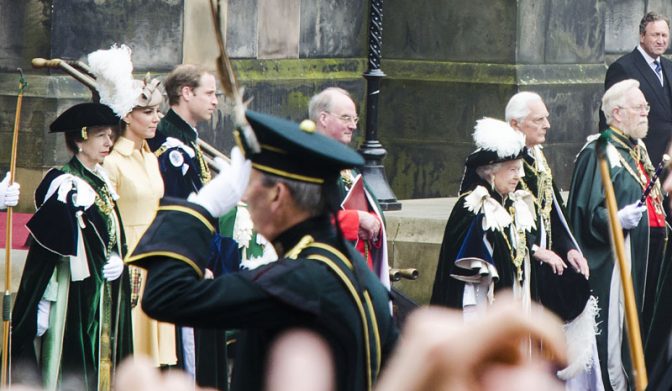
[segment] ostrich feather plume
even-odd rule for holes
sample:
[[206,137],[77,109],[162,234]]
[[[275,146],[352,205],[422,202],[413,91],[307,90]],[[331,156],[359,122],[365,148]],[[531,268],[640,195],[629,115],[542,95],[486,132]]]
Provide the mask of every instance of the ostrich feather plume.
[[496,152],[499,157],[503,158],[517,154],[524,146],[524,135],[510,127],[506,122],[491,118],[485,117],[477,121],[474,129],[473,138],[477,148]]
[[97,87],[100,97],[100,102],[109,106],[121,119],[132,110],[139,95],[140,95],[142,86],[134,81],[132,73],[133,69],[133,65],[131,61],[131,49],[125,45],[117,46],[116,44],[107,50],[98,50],[88,55],[88,63],[92,72],[96,77]]

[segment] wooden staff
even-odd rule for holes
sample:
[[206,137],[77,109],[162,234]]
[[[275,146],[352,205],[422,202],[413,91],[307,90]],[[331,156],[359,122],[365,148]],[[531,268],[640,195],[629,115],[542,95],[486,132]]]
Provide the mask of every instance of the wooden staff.
[[216,64],[220,83],[224,93],[233,103],[233,111],[232,116],[234,123],[234,129],[233,134],[237,144],[241,147],[243,153],[249,157],[249,154],[260,152],[260,145],[253,130],[247,121],[245,115],[245,111],[249,102],[243,102],[244,88],[239,87],[232,64],[226,50],[224,42],[224,36],[220,22],[221,21],[219,0],[209,0],[214,31],[218,49],[220,54],[216,60]]
[[606,158],[604,152],[607,143],[608,131],[604,132],[597,144],[603,143],[602,152],[598,152],[600,168],[605,195],[612,238],[619,267],[621,284],[623,288],[625,311],[625,317],[630,354],[633,365],[633,373],[635,381],[636,391],[645,391],[648,381],[643,351],[638,315],[633,286],[630,273],[626,267],[624,241],[621,224],[617,216],[618,208]]
[[[7,388],[9,384],[9,358],[11,354],[11,346],[10,342],[11,330],[11,260],[13,207],[7,207],[5,262],[5,289],[3,297],[3,334],[2,357],[2,366],[0,380],[0,387]],[[28,84],[25,80],[21,67],[17,69],[20,73],[19,87],[13,132],[11,155],[9,168],[10,176],[8,185],[14,184],[15,174],[17,155],[18,137],[21,113],[23,93]]]
[[[92,100],[97,103],[100,99],[97,90],[97,83],[88,66],[80,61],[73,61],[58,59],[33,58],[31,62],[34,68],[57,68],[64,71],[87,87],[93,94]],[[220,157],[226,161],[230,161],[228,157],[198,137],[197,143],[204,152],[204,159],[210,168],[215,171],[219,172],[219,166],[213,162],[215,157]]]

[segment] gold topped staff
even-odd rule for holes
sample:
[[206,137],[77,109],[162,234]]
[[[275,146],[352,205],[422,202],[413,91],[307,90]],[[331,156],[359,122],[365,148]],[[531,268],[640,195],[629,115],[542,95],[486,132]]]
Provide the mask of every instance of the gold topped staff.
[[624,299],[625,317],[630,354],[633,365],[633,372],[635,383],[636,391],[643,391],[647,388],[648,380],[643,351],[638,314],[631,276],[626,267],[623,231],[619,220],[617,216],[618,208],[606,158],[605,151],[611,131],[607,128],[600,136],[597,147],[601,175],[604,189],[612,240],[618,264]]
[[[2,356],[2,366],[0,380],[0,387],[7,388],[9,384],[9,370],[10,366],[11,344],[11,261],[13,208],[8,206],[7,211],[6,231],[5,254],[5,289],[3,297],[2,309],[3,313],[3,333]],[[9,185],[13,184],[15,177],[19,128],[20,122],[23,93],[28,84],[25,79],[21,68],[18,68],[20,75],[14,126],[13,131],[11,155],[9,169],[10,174]]]

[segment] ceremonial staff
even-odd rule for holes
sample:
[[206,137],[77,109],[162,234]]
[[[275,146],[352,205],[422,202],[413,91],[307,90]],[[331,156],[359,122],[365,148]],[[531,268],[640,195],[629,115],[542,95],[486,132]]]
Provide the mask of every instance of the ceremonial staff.
[[[95,77],[91,73],[87,65],[79,61],[71,61],[59,59],[32,58],[32,66],[35,68],[54,68],[61,69],[86,86],[92,92],[92,101],[99,102],[100,98],[97,89],[97,85]],[[204,157],[206,162],[211,169],[219,172],[219,166],[214,163],[214,158],[218,157],[228,161],[229,158],[219,151],[198,137],[197,142],[199,146],[206,154]]]
[[[5,288],[2,307],[3,315],[3,334],[2,357],[2,371],[0,379],[0,387],[7,388],[9,384],[9,357],[11,353],[10,337],[11,335],[11,259],[12,237],[12,207],[8,207],[7,210],[5,253]],[[20,75],[14,126],[13,131],[11,155],[9,169],[10,174],[9,185],[14,182],[16,165],[19,127],[20,123],[21,112],[23,93],[28,84],[25,79],[21,68],[18,68]]]
[[629,270],[626,265],[623,233],[621,225],[617,215],[618,208],[605,154],[609,136],[611,132],[609,129],[601,133],[597,146],[600,168],[611,232],[612,241],[619,268],[621,284],[623,288],[626,327],[630,354],[633,365],[633,373],[635,381],[636,391],[644,391],[648,383],[641,338],[640,328],[632,281]]
[[220,11],[219,0],[209,0],[215,36],[220,54],[216,60],[216,64],[220,82],[222,86],[224,93],[232,102],[233,106],[233,115],[234,127],[233,136],[235,141],[243,150],[242,152],[249,157],[251,153],[256,153],[260,152],[260,147],[255,134],[251,127],[246,120],[245,111],[249,102],[243,102],[244,89],[239,87],[235,75],[232,64],[227,54],[224,42],[224,38],[220,23]]
[[646,198],[650,193],[663,170],[670,162],[671,157],[667,154],[663,154],[662,159],[655,171],[652,177],[651,177],[647,186],[643,192],[641,197],[638,203],[638,206],[641,206],[645,204]]

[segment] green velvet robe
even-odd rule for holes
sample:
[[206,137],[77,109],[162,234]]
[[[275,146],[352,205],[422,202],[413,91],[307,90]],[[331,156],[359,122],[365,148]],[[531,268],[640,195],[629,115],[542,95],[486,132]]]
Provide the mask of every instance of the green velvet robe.
[[262,390],[268,349],[278,335],[289,329],[300,327],[315,331],[325,339],[332,351],[336,369],[336,390],[369,391],[396,340],[397,332],[389,312],[389,293],[369,270],[353,248],[344,246],[338,239],[328,217],[322,216],[307,220],[283,232],[273,243],[282,259],[254,270],[223,275],[211,280],[202,280],[203,270],[208,260],[210,238],[215,229],[215,222],[202,207],[182,200],[163,199],[155,220],[143,237],[128,261],[149,271],[142,305],[147,314],[159,320],[184,324],[192,326],[241,330],[233,373],[232,390]]
[[[597,299],[601,310],[598,318],[600,332],[597,336],[598,351],[605,389],[611,389],[610,382],[616,384],[616,388],[627,387],[627,382],[633,383],[630,377],[630,359],[627,350],[627,339],[624,329],[621,339],[617,331],[619,327],[624,327],[622,319],[614,318],[618,305],[618,292],[612,292],[612,284],[621,289],[618,271],[615,267],[616,260],[612,250],[608,218],[596,146],[596,138],[590,138],[577,157],[572,178],[567,208],[571,227],[590,268],[590,284]],[[611,133],[607,154],[611,180],[613,184],[618,210],[639,200],[644,187],[630,174],[639,172],[625,145],[632,146],[632,141],[615,133]],[[649,229],[647,213],[645,212],[636,228],[622,231],[626,242],[626,250],[631,266],[631,274],[636,302],[640,317],[640,324],[649,242]],[[614,354],[616,361],[608,362],[608,342],[611,338],[615,343],[622,342],[622,355]],[[622,365],[618,360],[619,356],[622,360]],[[625,168],[626,163],[630,171]]]
[[[103,179],[84,167],[76,157],[60,170],[51,170],[36,190],[36,204],[38,208],[28,225],[34,240],[29,250],[13,310],[12,358],[14,369],[26,366],[40,370],[45,385],[57,386],[61,378],[69,377],[81,383],[81,387],[91,390],[97,389],[100,365],[101,343],[99,336],[101,329],[101,319],[111,331],[117,328],[117,340],[111,339],[111,346],[116,345],[116,353],[110,353],[117,362],[132,353],[132,336],[130,310],[130,284],[127,270],[115,281],[108,283],[103,279],[102,268],[108,259],[109,249],[121,250],[123,257],[123,230],[119,224],[120,237],[109,234],[112,220],[119,221],[116,206],[106,213],[95,203],[83,212],[83,238],[90,276],[80,281],[70,281],[69,255],[75,255],[77,244],[77,220],[75,216],[80,209],[73,204],[74,191],[69,192],[66,203],[57,200],[58,192],[45,200],[45,195],[50,184],[64,174],[70,174],[84,180],[96,193],[96,201],[100,200],[100,194],[110,193]],[[48,330],[42,337],[36,339],[37,319],[37,306],[52,278],[59,282],[59,290],[68,296],[59,296],[59,300],[67,299],[67,303],[61,301],[52,303]],[[40,348],[41,352],[35,350],[35,341]]]

